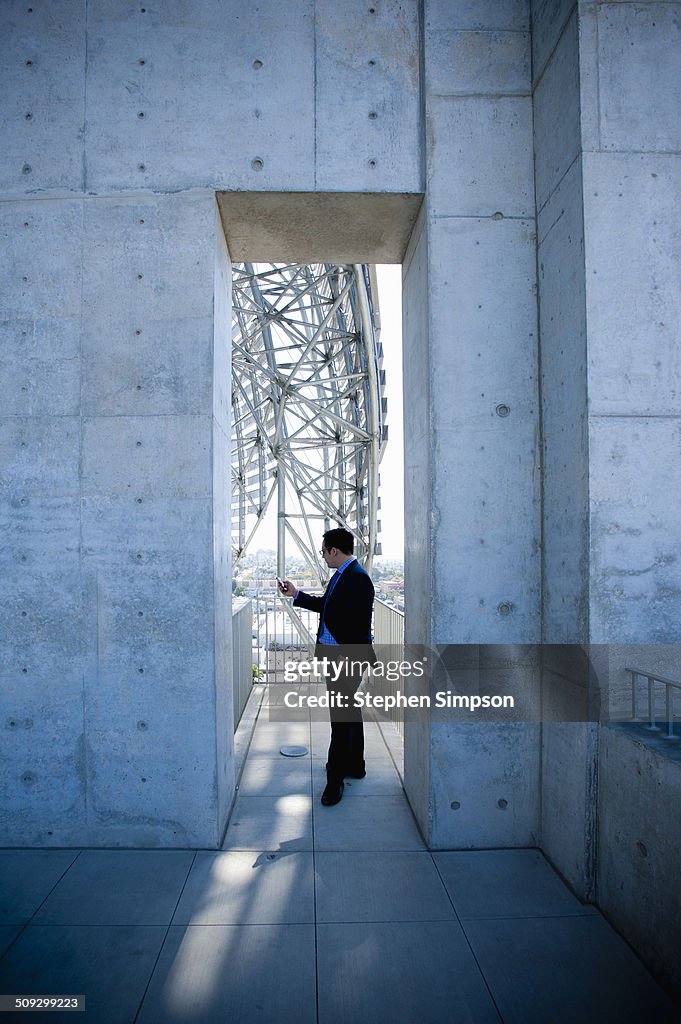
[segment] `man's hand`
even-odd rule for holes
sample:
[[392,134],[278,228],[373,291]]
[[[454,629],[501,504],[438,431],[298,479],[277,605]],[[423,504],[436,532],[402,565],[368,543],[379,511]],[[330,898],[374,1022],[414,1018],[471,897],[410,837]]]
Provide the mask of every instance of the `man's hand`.
[[288,597],[294,597],[298,593],[297,589],[293,583],[287,579],[288,580],[283,581],[283,584],[279,584],[279,588],[281,593]]

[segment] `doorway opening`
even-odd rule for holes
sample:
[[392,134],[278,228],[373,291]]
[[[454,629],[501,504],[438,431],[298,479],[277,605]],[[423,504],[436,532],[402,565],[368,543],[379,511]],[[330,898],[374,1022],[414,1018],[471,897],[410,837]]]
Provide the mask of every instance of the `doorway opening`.
[[[232,266],[232,520],[233,588],[237,613],[251,604],[253,680],[273,686],[287,682],[286,667],[312,657],[317,616],[294,607],[280,593],[275,578],[292,578],[305,591],[324,591],[329,573],[319,551],[322,532],[340,525],[352,532],[357,557],[374,579],[376,590],[374,641],[382,658],[399,659],[404,637],[404,615],[401,369],[401,267],[349,264],[241,263]],[[239,688],[235,725],[248,698],[248,687]],[[394,395],[394,439],[389,439],[389,391]],[[384,503],[391,516],[384,543],[381,510]]]

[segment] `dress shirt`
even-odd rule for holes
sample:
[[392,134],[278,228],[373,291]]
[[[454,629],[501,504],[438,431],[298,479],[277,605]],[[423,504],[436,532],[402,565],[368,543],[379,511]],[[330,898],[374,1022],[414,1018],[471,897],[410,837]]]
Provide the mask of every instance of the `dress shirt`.
[[[344,570],[355,560],[355,556],[350,556],[336,571],[330,582],[326,600],[327,603]],[[338,645],[336,640],[326,627],[324,620],[324,611],[322,611],[321,620],[321,629],[318,642],[323,645]]]

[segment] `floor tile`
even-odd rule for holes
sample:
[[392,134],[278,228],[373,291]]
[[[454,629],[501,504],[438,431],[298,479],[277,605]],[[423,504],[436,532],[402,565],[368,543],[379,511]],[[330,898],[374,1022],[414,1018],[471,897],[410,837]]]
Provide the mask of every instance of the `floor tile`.
[[460,918],[482,918],[525,917],[592,914],[598,911],[591,905],[583,904],[571,893],[539,851],[531,850],[502,850],[434,853],[434,859]]
[[214,1024],[218,1021],[248,1023],[315,1024],[315,931],[313,925],[282,924],[229,926],[171,927],[136,1024]]
[[404,754],[404,742],[402,737],[393,723],[389,722],[380,722],[379,729],[383,740],[398,768],[402,773]]
[[319,924],[318,932],[319,1024],[356,1024],[360,1022],[389,1022],[398,1024],[500,1024],[500,1019],[458,923],[440,922],[338,924]]
[[430,854],[425,852],[382,852],[378,858],[375,853],[320,853],[315,857],[316,902],[318,922],[438,921],[455,919],[455,914]]
[[173,925],[258,924],[303,923],[314,922],[314,884],[311,852],[299,852],[287,854],[274,854],[230,851],[215,853],[198,853],[173,919]]
[[281,796],[238,796],[222,849],[249,850],[274,852],[280,850],[288,852],[312,849],[312,829],[311,798],[307,795],[294,794]]
[[[130,1024],[134,1019],[166,933],[166,927],[123,926],[111,927],[69,926],[39,926],[29,925],[0,962],[0,992],[8,993],[84,995],[86,1002],[85,1014],[75,1013],[68,1016],[101,1024]],[[67,1014],[2,1013],[3,1022],[41,1022],[61,1018]]]
[[340,803],[331,807],[325,807],[318,803],[314,805],[314,824],[315,848],[320,851],[340,851],[421,850],[425,847],[406,800],[403,796],[358,796],[353,788],[347,787]]
[[679,1016],[635,955],[599,914],[567,917],[491,920],[469,920],[463,923],[466,933],[506,1024],[582,1024],[586,1021],[602,1024],[640,1024],[645,1021],[661,1024],[677,1024]]
[[259,722],[254,729],[247,757],[269,757],[278,758],[283,756],[280,752],[282,745],[301,745],[310,748],[310,738],[309,725],[302,723],[281,723]]
[[309,794],[311,785],[311,765],[309,755],[294,758],[282,755],[278,758],[249,756],[239,783],[239,795],[257,796],[264,795],[275,796],[299,793]]
[[0,925],[22,924],[28,921],[78,856],[80,850],[1,850],[0,855]]
[[85,850],[79,857],[32,920],[36,925],[165,925],[169,924],[194,857],[191,851]]

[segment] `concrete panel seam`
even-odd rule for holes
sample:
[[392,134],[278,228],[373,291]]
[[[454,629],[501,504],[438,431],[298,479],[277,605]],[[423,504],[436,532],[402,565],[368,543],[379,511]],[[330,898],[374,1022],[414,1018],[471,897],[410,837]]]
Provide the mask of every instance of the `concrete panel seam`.
[[429,28],[428,32],[435,35],[440,34],[447,34],[454,31],[458,34],[462,35],[466,34],[479,35],[487,34],[492,35],[518,35],[522,36],[527,35],[526,31],[520,29],[498,28],[456,28],[452,29],[448,28]]
[[430,219],[431,223],[441,220],[458,220],[487,221],[485,220],[498,221],[502,220],[509,221],[518,221],[528,223],[535,223],[536,217],[529,215],[514,215],[502,214],[496,213],[487,215],[483,214],[431,214]]
[[600,152],[608,155],[637,156],[657,157],[660,156],[671,156],[676,157],[681,156],[681,149],[675,150],[649,149],[628,149],[624,150],[609,148],[606,150],[596,150],[588,148],[582,151],[586,153],[596,153]]
[[67,200],[73,201],[84,200],[142,200],[152,198],[162,198],[168,196],[175,196],[203,198],[216,195],[218,190],[213,188],[195,187],[185,188],[181,187],[174,189],[167,188],[161,189],[148,188],[144,189],[122,189],[114,191],[104,191],[100,192],[56,189],[28,192],[20,196],[8,193],[0,194],[0,204],[13,204],[17,205],[35,202],[55,202]]
[[315,4],[314,9],[312,22],[313,38],[313,182],[315,191],[317,190],[318,174],[318,163],[317,158],[318,136],[317,124],[318,110],[318,92],[317,69],[317,7]]
[[429,91],[428,98],[437,99],[461,98],[470,99],[489,99],[514,98],[532,98],[534,90],[530,89],[526,90],[482,92],[458,91],[439,92]]
[[661,413],[639,412],[628,413],[612,412],[589,412],[589,420],[608,419],[633,419],[637,420],[641,419],[648,420],[668,420],[672,421],[681,419],[681,413]]

